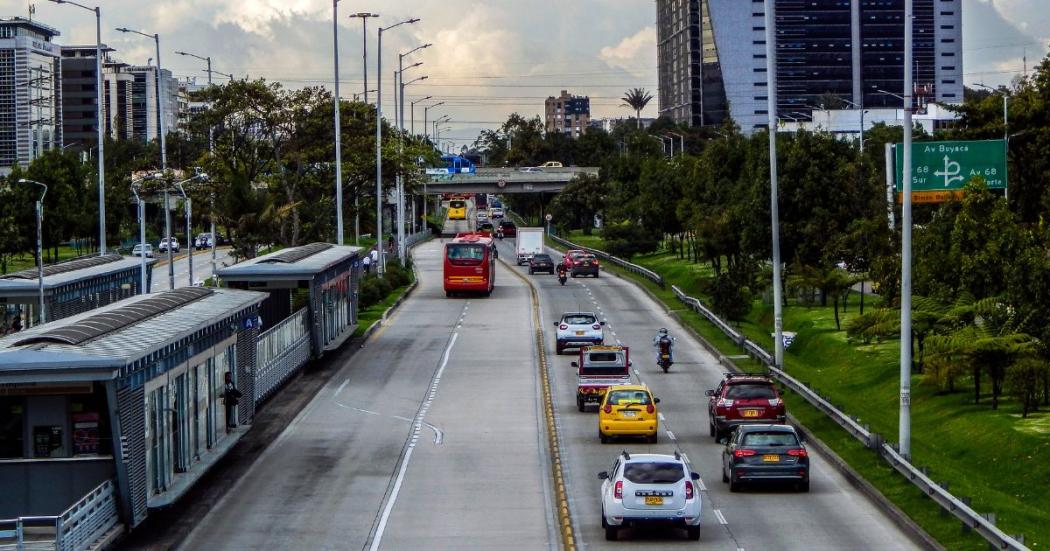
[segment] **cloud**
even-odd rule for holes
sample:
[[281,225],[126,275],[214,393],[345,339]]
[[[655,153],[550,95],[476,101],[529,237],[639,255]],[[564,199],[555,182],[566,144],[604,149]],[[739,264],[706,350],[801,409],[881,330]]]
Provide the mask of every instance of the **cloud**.
[[654,26],[647,26],[636,33],[621,40],[618,44],[601,48],[599,58],[611,67],[622,69],[636,76],[641,76],[649,74],[656,63],[656,31]]

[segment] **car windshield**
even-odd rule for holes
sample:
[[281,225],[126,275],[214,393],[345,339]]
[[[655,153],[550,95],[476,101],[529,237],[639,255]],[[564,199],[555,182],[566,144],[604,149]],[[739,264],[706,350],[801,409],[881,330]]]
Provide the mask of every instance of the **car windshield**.
[[596,319],[593,315],[579,314],[565,315],[562,322],[568,325],[591,325],[597,323]]
[[765,383],[747,383],[745,384],[733,384],[728,387],[725,397],[731,399],[775,399],[776,395],[771,384]]
[[685,472],[681,464],[670,462],[633,462],[625,464],[624,473],[624,478],[633,483],[638,484],[672,484],[682,480],[685,476]]
[[549,255],[543,254],[536,254],[533,256],[533,260],[537,262],[546,261],[551,261],[551,259]]
[[450,262],[455,265],[476,265],[481,263],[484,258],[484,246],[471,244],[449,244],[447,247],[447,255]]
[[783,446],[790,447],[797,447],[799,443],[797,438],[793,433],[782,431],[756,432],[749,432],[744,435],[742,445],[744,446],[767,447],[779,447]]
[[652,403],[649,393],[643,390],[620,390],[610,392],[607,399],[607,404],[612,405],[624,405],[633,404],[648,405]]

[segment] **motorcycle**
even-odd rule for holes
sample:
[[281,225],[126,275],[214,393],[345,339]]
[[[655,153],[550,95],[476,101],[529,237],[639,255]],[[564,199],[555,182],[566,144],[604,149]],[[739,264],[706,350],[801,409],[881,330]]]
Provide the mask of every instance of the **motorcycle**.
[[658,366],[662,368],[666,374],[673,363],[671,353],[671,343],[669,339],[661,339],[659,346],[660,349],[658,357]]
[[567,276],[566,271],[562,270],[558,272],[558,280],[561,285],[564,286],[567,280]]

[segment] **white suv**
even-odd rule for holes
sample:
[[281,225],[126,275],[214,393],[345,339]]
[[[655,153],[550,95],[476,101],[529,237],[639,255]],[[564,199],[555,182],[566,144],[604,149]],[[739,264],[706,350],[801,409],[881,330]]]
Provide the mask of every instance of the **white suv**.
[[173,238],[163,238],[160,242],[158,248],[159,251],[164,253],[168,252],[169,241],[171,246],[172,251],[176,253],[180,251],[180,246],[179,242],[177,238],[171,237]]
[[561,320],[553,323],[557,327],[556,336],[556,351],[559,355],[567,348],[581,348],[587,346],[604,344],[604,321],[599,321],[596,315],[591,312],[569,312],[563,314]]
[[702,500],[698,483],[700,478],[676,451],[674,455],[652,454],[641,454],[631,455],[625,450],[615,461],[610,471],[604,471],[597,474],[602,481],[602,525],[605,530],[606,540],[617,541],[620,528],[644,524],[667,524],[685,529],[689,540],[698,540],[700,536],[701,508]]

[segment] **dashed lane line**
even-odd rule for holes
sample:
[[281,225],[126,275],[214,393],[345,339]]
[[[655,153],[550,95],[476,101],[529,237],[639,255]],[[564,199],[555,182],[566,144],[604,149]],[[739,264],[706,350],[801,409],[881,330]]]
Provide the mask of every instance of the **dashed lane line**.
[[718,509],[713,509],[715,515],[719,521],[719,523],[723,525],[727,525],[728,523],[722,512]]

